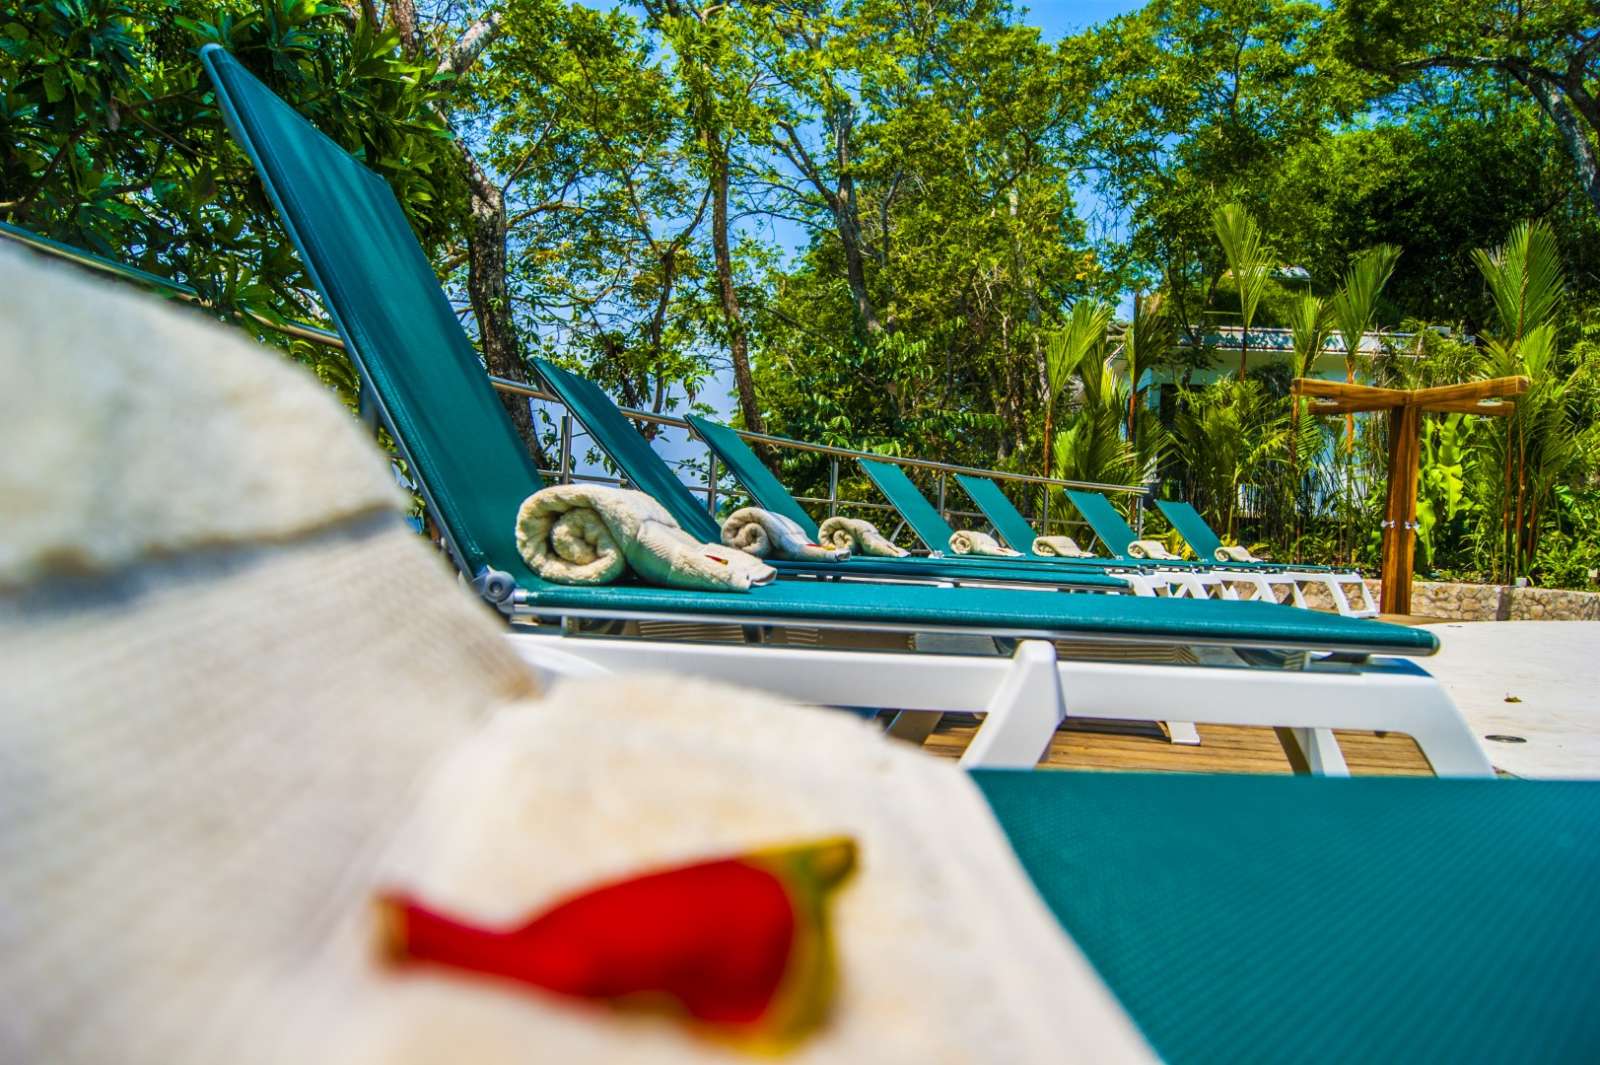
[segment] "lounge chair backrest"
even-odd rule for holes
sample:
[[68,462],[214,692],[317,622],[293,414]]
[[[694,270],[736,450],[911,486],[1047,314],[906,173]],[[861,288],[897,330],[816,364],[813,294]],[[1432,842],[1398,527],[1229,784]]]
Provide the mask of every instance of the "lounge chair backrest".
[[631,484],[660,502],[689,534],[707,542],[720,542],[720,527],[701,500],[696,499],[604,391],[591,381],[562,369],[545,360],[535,358],[534,363],[540,376],[590,434],[599,448],[608,455]]
[[1066,493],[1108,551],[1120,558],[1129,558],[1128,549],[1137,537],[1134,531],[1106,497],[1098,493],[1076,489],[1067,489]]
[[797,523],[814,541],[818,534],[818,525],[739,435],[731,428],[695,415],[688,415],[687,419],[694,430],[750,494],[758,507],[784,515]]
[[515,548],[514,523],[520,501],[543,484],[536,468],[510,422],[408,222],[387,184],[280,100],[222,48],[211,44],[200,52],[231,130],[250,156],[363,381],[372,394],[461,564],[471,574],[487,564],[528,582],[536,582]]
[[1020,513],[997,483],[992,480],[965,474],[957,474],[955,478],[995,528],[1007,545],[1018,551],[1029,553],[1036,534],[1028,520]]
[[1201,514],[1188,502],[1171,500],[1156,500],[1156,506],[1194,552],[1196,557],[1204,561],[1217,559],[1216,551],[1222,546],[1221,539],[1209,525]]
[[955,532],[897,464],[885,461],[860,459],[858,464],[905,520],[914,533],[932,550],[949,551],[949,539]]

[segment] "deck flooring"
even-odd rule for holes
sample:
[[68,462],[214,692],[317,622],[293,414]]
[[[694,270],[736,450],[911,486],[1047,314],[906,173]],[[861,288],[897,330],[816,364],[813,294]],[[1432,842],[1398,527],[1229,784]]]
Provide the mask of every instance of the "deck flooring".
[[[1200,746],[1172,745],[1158,726],[1141,727],[1122,722],[1079,720],[1057,730],[1041,767],[1079,770],[1289,774],[1293,769],[1272,729],[1199,724]],[[1413,740],[1404,734],[1336,731],[1336,736],[1352,775],[1431,775],[1431,768]],[[980,722],[975,715],[947,714],[923,745],[925,750],[940,757],[959,758]]]

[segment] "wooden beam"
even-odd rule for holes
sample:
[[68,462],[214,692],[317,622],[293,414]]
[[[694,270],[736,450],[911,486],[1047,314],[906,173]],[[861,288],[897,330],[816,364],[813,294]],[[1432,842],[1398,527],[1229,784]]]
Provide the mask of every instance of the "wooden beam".
[[1384,403],[1380,405],[1357,401],[1313,400],[1308,408],[1309,413],[1317,415],[1335,415],[1359,413],[1393,409],[1401,404]]
[[1436,403],[1479,400],[1519,395],[1527,391],[1530,381],[1526,376],[1513,376],[1425,388],[1412,391],[1410,401],[1430,406]]
[[1389,389],[1345,382],[1338,382],[1307,378],[1296,378],[1291,383],[1291,394],[1304,397],[1332,399],[1344,402],[1356,401],[1373,405],[1363,409],[1381,409],[1400,405],[1406,401],[1408,394],[1405,390]]
[[1461,413],[1486,416],[1505,416],[1514,413],[1517,404],[1510,401],[1448,401],[1440,403],[1430,403],[1420,405],[1423,410],[1432,413]]

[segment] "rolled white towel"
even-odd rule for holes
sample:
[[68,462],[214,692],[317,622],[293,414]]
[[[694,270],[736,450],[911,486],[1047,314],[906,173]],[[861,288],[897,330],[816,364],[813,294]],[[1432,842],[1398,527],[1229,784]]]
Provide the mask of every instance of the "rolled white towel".
[[518,551],[541,578],[566,584],[603,584],[618,580],[628,568],[647,582],[666,586],[710,590],[743,591],[773,581],[777,572],[751,555],[717,544],[702,544],[686,533],[656,500],[640,492],[603,486],[574,484],[546,488],[525,499],[515,520]]
[[949,541],[950,548],[957,555],[1016,557],[1022,553],[1002,545],[991,536],[985,533],[971,530],[960,530],[953,533]]
[[1217,562],[1255,562],[1260,561],[1247,549],[1239,545],[1221,545],[1213,552]]
[[1059,557],[1093,557],[1090,553],[1081,549],[1072,538],[1067,536],[1054,535],[1036,537],[1031,546],[1032,553],[1036,555]]
[[1128,556],[1139,559],[1160,560],[1177,560],[1178,556],[1169,551],[1160,541],[1152,540],[1134,540],[1127,549]]
[[773,557],[794,561],[837,562],[849,557],[849,548],[825,547],[811,541],[799,524],[786,516],[760,508],[748,507],[733,512],[722,525],[721,539],[724,544],[760,558]]
[[863,520],[844,517],[830,517],[822,523],[819,530],[819,539],[824,547],[842,548],[857,554],[891,557],[905,557],[909,552],[897,546],[881,535],[873,524]]

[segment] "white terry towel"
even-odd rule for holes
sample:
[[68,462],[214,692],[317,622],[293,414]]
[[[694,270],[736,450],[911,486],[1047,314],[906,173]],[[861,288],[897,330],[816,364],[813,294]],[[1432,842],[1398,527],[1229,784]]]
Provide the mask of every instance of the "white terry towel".
[[991,536],[985,533],[971,530],[961,530],[953,533],[949,541],[950,548],[956,555],[967,555],[1013,557],[1021,556],[1021,552],[1003,546]]
[[629,568],[651,584],[695,589],[742,591],[773,581],[776,571],[752,556],[719,544],[702,544],[687,534],[658,502],[644,493],[604,486],[575,484],[545,488],[525,499],[515,520],[518,551],[541,578],[568,584],[602,584],[616,581]]
[[786,516],[760,508],[748,507],[733,512],[723,524],[721,537],[724,544],[760,558],[772,557],[796,561],[835,562],[848,558],[850,553],[847,548],[825,547],[811,541],[799,524]]
[[1239,545],[1221,545],[1213,552],[1217,562],[1255,562],[1260,561],[1247,549]]
[[1071,537],[1061,535],[1037,536],[1030,547],[1034,555],[1061,557],[1074,557],[1078,558],[1093,557],[1089,552],[1082,550]]
[[1162,560],[1178,560],[1178,556],[1169,551],[1160,541],[1152,540],[1136,540],[1129,544],[1127,551],[1129,556],[1139,559]]
[[819,531],[819,538],[825,547],[843,548],[857,554],[891,557],[905,557],[909,552],[895,545],[883,536],[872,523],[863,520],[844,517],[831,517],[822,522]]

